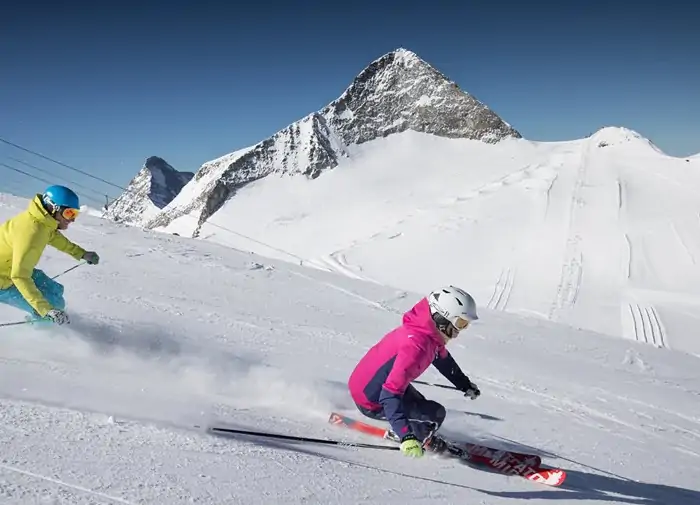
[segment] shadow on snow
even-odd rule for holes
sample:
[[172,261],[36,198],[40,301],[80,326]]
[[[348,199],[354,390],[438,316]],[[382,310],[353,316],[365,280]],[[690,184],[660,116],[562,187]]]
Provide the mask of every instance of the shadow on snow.
[[[611,474],[605,475],[567,469],[567,480],[560,488],[549,488],[533,482],[532,487],[541,489],[521,491],[492,491],[447,481],[412,475],[364,463],[311,449],[313,443],[277,440],[238,434],[210,433],[210,435],[229,439],[233,439],[275,449],[292,451],[313,456],[334,460],[355,466],[384,472],[398,476],[472,490],[495,497],[519,499],[578,500],[589,500],[637,505],[659,505],[700,503],[700,491],[658,484],[635,481]],[[475,466],[462,460],[456,460],[469,468],[494,474],[493,470]],[[227,427],[235,429],[250,429],[245,427],[227,423]],[[524,446],[513,442],[514,450],[526,450]],[[508,479],[514,478],[524,480],[520,477],[503,476]],[[359,448],[355,451],[373,450]]]

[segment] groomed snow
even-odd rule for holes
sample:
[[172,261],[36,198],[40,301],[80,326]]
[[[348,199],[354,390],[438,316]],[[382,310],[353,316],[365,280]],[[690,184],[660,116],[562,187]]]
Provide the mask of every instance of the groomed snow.
[[[563,489],[549,488],[518,478],[486,473],[445,459],[410,460],[395,452],[214,437],[195,427],[215,421],[246,428],[317,437],[372,441],[328,425],[327,416],[332,409],[359,417],[346,393],[345,382],[357,359],[422,295],[234,250],[225,246],[114,224],[85,213],[67,234],[71,239],[102,254],[100,266],[81,266],[62,276],[73,321],[69,327],[0,327],[0,502],[4,504],[276,504],[281,503],[358,504],[513,503],[579,505],[607,503],[662,505],[699,504],[700,422],[698,359],[690,354],[571,328],[551,322],[481,307],[481,319],[450,349],[484,394],[475,402],[449,390],[418,386],[428,396],[442,402],[449,410],[443,433],[461,440],[483,440],[505,447],[518,447],[541,454],[545,463],[566,469],[569,476]],[[71,258],[49,249],[40,266],[53,276],[76,264]],[[0,220],[25,208],[26,200],[0,195]],[[22,313],[0,304],[0,322],[21,321]],[[434,370],[422,378],[443,383]]]

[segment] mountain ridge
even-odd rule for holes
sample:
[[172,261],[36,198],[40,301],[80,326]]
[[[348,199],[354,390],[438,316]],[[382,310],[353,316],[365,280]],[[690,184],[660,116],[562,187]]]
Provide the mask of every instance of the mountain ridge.
[[[523,138],[520,134],[486,106],[464,91],[431,65],[411,51],[400,48],[378,57],[361,71],[338,97],[322,108],[305,116],[259,142],[202,164],[188,184],[159,212],[140,221],[149,229],[164,227],[184,215],[189,215],[201,225],[244,185],[272,174],[300,175],[313,179],[338,166],[339,160],[348,157],[348,147],[411,129],[449,138],[464,138],[494,143],[508,137]],[[196,229],[192,236],[199,236]]]

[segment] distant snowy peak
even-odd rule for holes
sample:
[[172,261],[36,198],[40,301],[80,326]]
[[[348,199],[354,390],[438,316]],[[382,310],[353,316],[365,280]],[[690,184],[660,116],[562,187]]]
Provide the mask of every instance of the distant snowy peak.
[[597,147],[602,148],[612,146],[616,146],[629,145],[633,147],[650,147],[655,151],[663,154],[659,148],[648,139],[639,133],[629,128],[609,126],[600,129],[591,135],[590,139]]
[[170,203],[195,174],[191,172],[182,172],[175,169],[162,158],[155,156],[147,158],[142,168],[131,181],[122,195],[109,205],[103,216],[116,221],[138,225],[142,225]]
[[150,188],[149,197],[158,208],[163,208],[172,201],[186,184],[194,177],[194,172],[183,172],[175,169],[160,157],[150,156],[146,161],[142,170],[150,173]]
[[642,135],[635,131],[624,127],[607,126],[601,128],[591,135],[591,137],[594,141],[603,142],[609,144],[617,144],[639,140],[646,140]]
[[520,138],[520,134],[488,108],[414,53],[404,49],[397,49],[372,62],[354,80],[341,96],[323,109],[322,113],[346,144],[357,144],[409,129],[450,138],[465,138],[493,142],[509,137]]

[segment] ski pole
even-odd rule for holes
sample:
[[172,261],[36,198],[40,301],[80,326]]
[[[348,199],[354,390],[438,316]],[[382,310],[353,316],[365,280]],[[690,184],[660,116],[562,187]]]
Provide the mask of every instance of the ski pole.
[[217,434],[236,434],[253,436],[286,440],[291,441],[349,447],[365,448],[385,450],[399,450],[399,446],[391,446],[371,444],[346,442],[336,440],[312,438],[279,434],[268,432],[260,432],[228,428],[210,427],[207,431]]
[[58,274],[51,278],[53,280],[87,263],[84,262],[82,263],[77,263],[79,264],[73,266]]
[[0,327],[5,327],[18,325],[25,324],[26,324],[30,321],[18,321],[16,322],[4,323],[0,323]]
[[459,391],[456,387],[452,386],[435,383],[432,383],[419,380],[415,380],[412,382],[419,384],[430,386],[437,387]]

